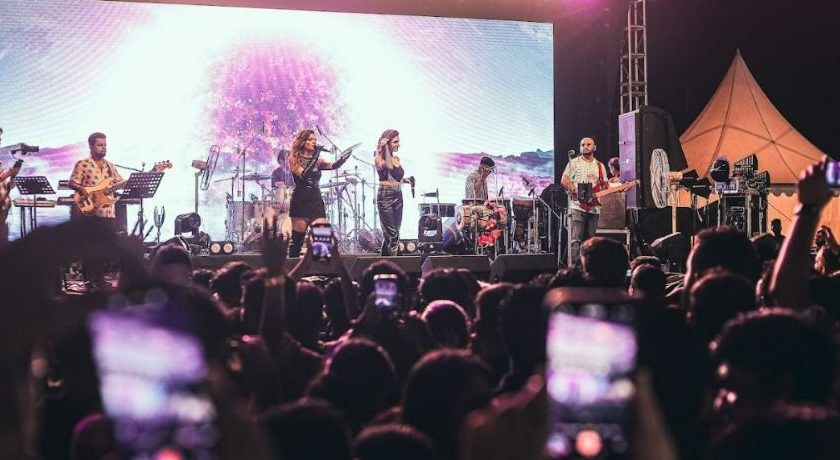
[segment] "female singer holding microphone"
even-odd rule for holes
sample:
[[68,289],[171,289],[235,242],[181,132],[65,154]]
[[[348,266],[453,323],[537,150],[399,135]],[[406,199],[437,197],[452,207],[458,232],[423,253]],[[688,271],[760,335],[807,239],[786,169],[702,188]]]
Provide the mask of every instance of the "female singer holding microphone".
[[299,132],[294,141],[288,159],[295,187],[291,197],[289,214],[292,221],[292,231],[289,249],[289,257],[299,257],[307,230],[309,225],[315,223],[326,223],[326,216],[325,207],[319,184],[322,170],[331,170],[340,168],[350,156],[350,151],[334,162],[330,162],[319,157],[320,152],[326,150],[323,146],[317,145],[315,131],[306,129]]
[[396,255],[400,241],[399,234],[403,212],[403,198],[401,190],[401,184],[414,178],[404,179],[405,172],[398,157],[395,155],[400,146],[399,131],[387,128],[380,136],[375,154],[375,166],[378,174],[379,184],[377,196],[377,205],[384,237],[380,255],[387,256]]

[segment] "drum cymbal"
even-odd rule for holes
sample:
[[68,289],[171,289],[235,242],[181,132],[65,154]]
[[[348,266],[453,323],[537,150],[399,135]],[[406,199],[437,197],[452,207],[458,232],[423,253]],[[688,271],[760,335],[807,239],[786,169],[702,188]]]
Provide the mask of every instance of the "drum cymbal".
[[252,173],[253,174],[249,174],[242,176],[243,181],[244,180],[253,181],[258,181],[271,179],[271,175],[266,174]]

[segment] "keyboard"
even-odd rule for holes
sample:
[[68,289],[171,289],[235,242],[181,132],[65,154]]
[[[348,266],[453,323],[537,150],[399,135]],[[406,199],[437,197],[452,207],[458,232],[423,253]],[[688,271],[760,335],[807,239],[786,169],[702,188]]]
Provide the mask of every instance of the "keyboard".
[[56,206],[56,201],[52,200],[42,199],[35,200],[31,199],[18,198],[13,200],[13,205],[17,207],[37,207],[50,208]]

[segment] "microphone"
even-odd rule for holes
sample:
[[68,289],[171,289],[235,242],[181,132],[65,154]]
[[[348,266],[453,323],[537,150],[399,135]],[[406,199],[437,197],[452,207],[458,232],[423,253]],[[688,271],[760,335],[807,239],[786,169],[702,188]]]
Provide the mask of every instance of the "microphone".
[[414,176],[410,176],[408,179],[410,184],[412,198],[415,198],[415,185],[416,183],[415,178]]
[[37,152],[40,150],[39,146],[31,146],[24,143],[21,143],[10,146],[9,149],[10,153],[15,154],[20,154],[25,155],[30,153]]
[[314,150],[315,153],[326,151],[329,151],[330,149],[322,145],[315,145]]
[[504,196],[503,195],[504,190],[504,186],[502,186],[499,191],[497,196],[500,197]]
[[531,184],[525,176],[520,176],[523,181],[528,188],[529,186],[530,188]]

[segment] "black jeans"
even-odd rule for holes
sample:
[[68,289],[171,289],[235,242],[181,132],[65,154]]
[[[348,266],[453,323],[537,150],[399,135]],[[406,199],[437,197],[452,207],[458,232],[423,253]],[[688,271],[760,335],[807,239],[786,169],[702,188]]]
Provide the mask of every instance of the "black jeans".
[[402,220],[403,210],[403,199],[401,190],[395,188],[385,187],[379,187],[377,195],[377,202],[382,230],[384,235],[381,251],[381,255],[385,256],[396,255],[400,241],[399,234]]
[[581,244],[590,238],[595,236],[600,215],[576,210],[570,210],[568,217],[568,228],[570,257],[568,262],[570,267],[577,265],[580,258],[580,252]]

